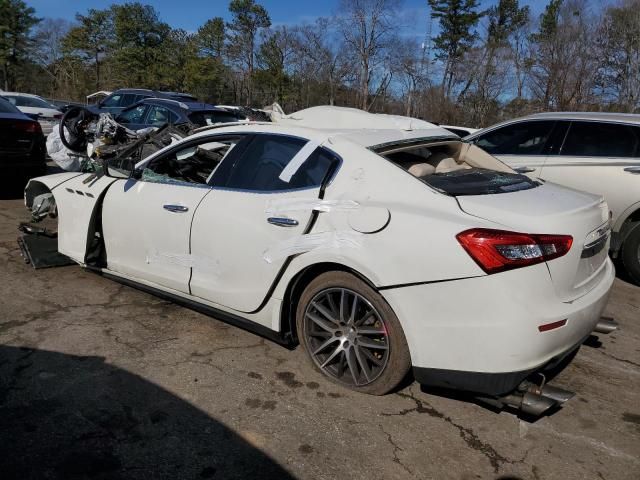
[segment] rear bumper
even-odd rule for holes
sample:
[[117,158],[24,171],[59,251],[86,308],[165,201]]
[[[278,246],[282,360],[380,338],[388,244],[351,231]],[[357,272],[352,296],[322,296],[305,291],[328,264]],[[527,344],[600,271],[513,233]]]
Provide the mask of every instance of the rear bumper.
[[[391,289],[381,292],[394,310],[402,325],[408,342],[416,378],[421,383],[491,394],[505,393],[504,389],[517,384],[528,375],[571,353],[592,332],[606,305],[615,274],[611,260],[607,259],[604,273],[600,282],[585,295],[568,303],[558,299],[545,264],[493,275],[460,280]],[[538,326],[567,319],[565,326],[540,333]]]
[[432,387],[459,390],[472,393],[498,397],[509,393],[515,390],[521,382],[534,373],[539,372],[543,373],[553,369],[577,352],[583,342],[590,335],[587,335],[576,345],[548,361],[546,364],[530,369],[518,371],[495,373],[449,370],[418,367],[413,367],[413,374],[416,381],[422,385]]

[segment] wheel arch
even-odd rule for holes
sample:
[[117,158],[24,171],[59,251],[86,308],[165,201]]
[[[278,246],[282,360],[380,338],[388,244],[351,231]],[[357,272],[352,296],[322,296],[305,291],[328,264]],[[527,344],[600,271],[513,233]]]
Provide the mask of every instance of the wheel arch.
[[614,253],[614,257],[618,255],[625,241],[633,230],[640,225],[640,201],[628,209],[623,218],[623,220],[618,222],[619,228],[614,229],[614,236],[611,249]]
[[324,273],[335,271],[340,271],[349,273],[363,281],[373,289],[377,291],[377,288],[369,278],[357,270],[353,268],[337,262],[326,261],[307,265],[291,277],[285,290],[280,315],[280,332],[293,343],[297,345],[299,342],[297,336],[295,315],[300,297],[305,289],[315,278]]

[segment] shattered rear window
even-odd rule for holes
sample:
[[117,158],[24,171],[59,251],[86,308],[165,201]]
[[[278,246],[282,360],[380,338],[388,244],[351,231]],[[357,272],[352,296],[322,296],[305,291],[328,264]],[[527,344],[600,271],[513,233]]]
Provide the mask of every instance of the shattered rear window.
[[477,195],[507,193],[535,188],[539,183],[522,174],[508,173],[485,169],[472,168],[443,173],[438,173],[430,175],[423,180],[432,187],[442,192],[454,196]]

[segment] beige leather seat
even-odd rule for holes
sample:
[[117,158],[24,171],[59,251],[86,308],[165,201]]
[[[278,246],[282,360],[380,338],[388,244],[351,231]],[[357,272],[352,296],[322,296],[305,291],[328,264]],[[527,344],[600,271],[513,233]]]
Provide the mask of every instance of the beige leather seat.
[[468,168],[468,167],[462,164],[457,163],[455,159],[448,154],[443,152],[438,152],[430,156],[428,160],[430,164],[434,167],[434,173],[445,173],[461,169]]
[[423,162],[417,162],[410,165],[407,169],[408,172],[416,177],[421,178],[432,174],[436,172],[436,168],[429,163]]

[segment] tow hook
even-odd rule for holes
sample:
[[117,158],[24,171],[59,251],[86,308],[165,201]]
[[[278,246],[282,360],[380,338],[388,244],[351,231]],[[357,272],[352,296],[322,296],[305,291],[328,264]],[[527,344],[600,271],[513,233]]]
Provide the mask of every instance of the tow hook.
[[619,325],[613,318],[609,317],[601,317],[595,327],[593,331],[599,333],[604,334],[608,334],[618,329]]

